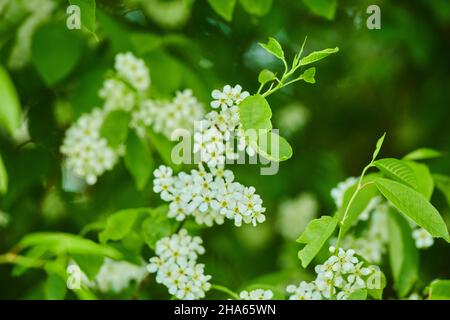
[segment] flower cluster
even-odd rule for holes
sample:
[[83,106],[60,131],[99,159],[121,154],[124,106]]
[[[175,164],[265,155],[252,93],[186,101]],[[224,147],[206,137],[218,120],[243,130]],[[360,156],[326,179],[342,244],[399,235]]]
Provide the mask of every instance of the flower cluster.
[[91,113],[81,116],[74,125],[68,129],[60,152],[66,156],[66,165],[75,175],[84,179],[88,184],[92,185],[96,183],[97,177],[101,175],[106,171],[112,169],[119,156],[119,151],[111,149],[108,145],[106,140],[100,136],[100,128],[103,120],[104,112],[99,109],[94,109]]
[[212,94],[213,100],[210,106],[215,109],[219,109],[219,111],[212,111],[207,114],[203,120],[198,123],[194,135],[194,144],[193,153],[200,155],[200,161],[207,164],[209,168],[215,168],[216,166],[225,164],[226,159],[234,160],[238,158],[238,153],[235,152],[234,138],[238,141],[237,148],[240,151],[246,150],[251,157],[255,154],[255,148],[250,146],[246,140],[240,122],[238,107],[239,103],[250,94],[246,91],[242,91],[240,84],[233,87],[226,85],[222,91],[217,90],[213,90]]
[[147,274],[146,266],[140,266],[124,261],[117,261],[105,258],[104,262],[95,278],[95,287],[102,292],[110,292],[119,293],[128,287],[132,281],[140,283]]
[[205,250],[200,237],[191,237],[184,228],[177,233],[171,236],[160,239],[156,244],[155,252],[157,256],[151,258],[147,268],[150,273],[156,273],[156,281],[164,285],[168,288],[170,294],[180,299],[187,300],[199,299],[205,297],[205,292],[209,290],[211,286],[209,282],[211,276],[204,274],[204,265],[197,263],[198,255],[204,254]]
[[234,181],[234,175],[232,171],[223,169],[223,166],[217,167],[208,172],[200,165],[198,170],[193,169],[189,174],[181,171],[177,176],[173,176],[171,167],[161,166],[154,171],[154,191],[161,194],[161,198],[165,201],[170,202],[168,216],[181,221],[185,219],[189,216],[193,216],[197,223],[212,226],[214,222],[218,224],[223,224],[225,218],[233,220],[236,226],[241,226],[242,222],[255,224],[265,222],[265,209],[262,205],[262,201],[259,195],[255,193],[255,187],[246,187],[239,183]]
[[149,71],[145,64],[143,60],[136,58],[132,53],[129,52],[125,53],[120,53],[116,55],[115,62],[115,69],[119,77],[124,80],[134,88],[138,91],[145,91],[149,88],[150,84],[150,80]]
[[340,182],[336,187],[331,190],[331,195],[334,200],[337,207],[337,208],[341,208],[342,207],[344,198],[346,191],[358,182],[358,178],[356,177],[349,177],[344,181]]
[[309,283],[302,281],[298,286],[290,285],[285,289],[290,295],[289,299],[294,300],[298,299],[303,300],[315,300],[335,298],[341,300],[345,300],[349,298],[351,294],[357,290],[369,287],[369,277],[376,272],[376,266],[365,267],[364,262],[359,260],[355,255],[355,251],[351,249],[347,250],[330,247],[331,256],[322,265],[318,265],[314,268],[317,275],[315,280]]
[[317,215],[318,209],[318,204],[314,194],[304,193],[295,198],[283,201],[278,208],[278,212],[277,227],[282,236],[289,240],[296,240],[305,229],[308,223]]
[[271,300],[273,297],[273,292],[270,290],[258,289],[254,289],[256,290],[249,291],[243,290],[245,291],[241,291],[239,295],[240,299],[245,300]]
[[[97,290],[104,293],[119,293],[128,288],[131,282],[135,281],[136,283],[140,283],[148,273],[144,265],[137,265],[124,261],[117,261],[107,258],[105,258],[103,263],[98,272],[93,280],[89,280],[87,276],[74,261],[70,262],[67,268],[68,272],[75,278],[79,277],[81,283],[87,287]],[[75,270],[76,274],[73,274]]]
[[190,89],[186,89],[182,91],[178,91],[172,101],[158,101],[147,99],[142,101],[139,106],[132,114],[131,127],[136,129],[139,135],[143,135],[148,127],[152,126],[155,132],[164,134],[169,140],[176,129],[184,129],[192,131],[194,122],[201,119],[204,114],[204,110],[203,105],[199,102]]
[[[387,213],[389,209],[389,206],[387,202],[383,202],[380,197],[375,197],[370,202],[368,206],[360,216],[361,220],[370,220],[367,229],[365,229],[359,237],[356,237],[351,234],[347,234],[342,240],[341,245],[344,248],[353,248],[362,256],[369,261],[377,264],[381,262],[382,256],[386,251],[386,247],[388,242],[388,228]],[[377,203],[377,205],[373,206],[371,204]],[[333,238],[333,242],[337,241]]]

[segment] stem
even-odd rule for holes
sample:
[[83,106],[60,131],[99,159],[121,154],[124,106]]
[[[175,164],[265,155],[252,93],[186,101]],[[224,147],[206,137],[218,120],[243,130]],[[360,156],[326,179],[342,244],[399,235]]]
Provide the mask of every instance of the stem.
[[374,182],[368,182],[362,185],[362,181],[368,169],[372,167],[373,163],[373,161],[371,161],[363,170],[359,179],[356,190],[353,193],[347,205],[343,216],[340,222],[338,237],[337,244],[336,242],[336,247],[339,248],[340,241],[343,235],[342,232],[342,226],[347,217],[350,208],[356,197],[362,189],[369,185],[373,183]]
[[233,299],[240,300],[240,297],[235,293],[229,289],[225,287],[220,285],[212,284],[211,287],[211,289],[225,293],[232,297]]
[[41,268],[45,265],[45,261],[26,257],[24,256],[17,255],[14,253],[6,253],[2,255],[0,255],[0,264],[15,264],[30,268]]

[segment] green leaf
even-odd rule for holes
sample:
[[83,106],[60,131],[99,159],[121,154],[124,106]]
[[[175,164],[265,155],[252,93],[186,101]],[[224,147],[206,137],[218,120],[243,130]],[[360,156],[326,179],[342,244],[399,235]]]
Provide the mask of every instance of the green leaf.
[[384,158],[386,159],[381,159],[374,162],[373,165],[377,167],[385,176],[389,178],[405,184],[416,189],[418,186],[416,178],[415,173],[408,164],[404,161],[393,158]]
[[284,52],[281,46],[278,41],[274,38],[270,37],[267,43],[268,44],[260,43],[258,44],[265,49],[268,52],[278,58],[282,60],[284,60]]
[[422,194],[429,201],[433,193],[434,187],[434,181],[429,169],[426,165],[418,163],[411,161],[403,160],[414,172],[417,184],[415,189]]
[[275,74],[272,71],[265,69],[261,71],[258,77],[258,79],[259,83],[264,85],[265,84],[276,79],[276,78]]
[[21,123],[21,109],[19,99],[14,85],[6,70],[0,65],[0,125],[4,127],[9,133],[13,133],[16,129],[20,127]]
[[300,243],[305,244],[304,248],[298,252],[298,256],[302,263],[303,268],[306,268],[312,260],[318,253],[327,240],[328,240],[333,233],[337,225],[337,217],[324,216],[317,219],[312,220],[308,225],[306,229],[303,233],[296,241]]
[[143,190],[147,183],[150,177],[154,167],[154,162],[147,144],[146,141],[141,138],[135,133],[132,131],[129,135],[126,143],[126,147],[125,164],[127,168],[135,179],[136,186],[138,190]]
[[82,271],[85,273],[89,280],[94,280],[104,261],[104,256],[94,255],[76,254],[72,256],[75,261]]
[[367,291],[369,296],[373,297],[375,299],[381,300],[383,296],[383,292],[385,287],[386,287],[387,282],[386,277],[382,271],[377,269],[376,273],[372,273],[367,280],[367,286],[369,287]]
[[415,161],[420,160],[424,160],[436,158],[443,156],[441,152],[433,149],[427,148],[420,148],[409,153],[402,158],[405,160],[411,160]]
[[433,174],[432,176],[436,185],[437,189],[444,195],[447,201],[448,205],[450,205],[450,177],[445,175],[439,174]]
[[412,237],[412,230],[405,218],[393,210],[389,210],[388,217],[389,245],[389,255],[391,268],[395,283],[395,288],[400,298],[401,297],[405,297],[410,291],[418,278],[419,258],[418,251],[416,247],[415,242]]
[[215,12],[225,19],[225,20],[230,21],[232,20],[233,13],[236,2],[236,0],[208,0],[209,3]]
[[339,51],[339,47],[333,48],[335,49],[330,48],[319,51],[316,51],[311,53],[305,57],[300,60],[299,65],[301,66],[310,64],[323,59],[330,55]]
[[429,297],[430,300],[449,300],[450,298],[450,280],[436,280],[432,282],[430,286]]
[[302,78],[305,82],[313,84],[316,82],[314,77],[315,77],[316,70],[315,66],[304,71],[304,72],[301,76],[301,80]]
[[440,237],[450,242],[449,234],[445,223],[436,208],[425,199],[423,195],[399,182],[381,178],[375,180],[378,189],[395,208],[413,220],[417,224],[428,231],[433,237]]
[[147,33],[139,32],[135,32],[130,35],[130,39],[133,44],[134,47],[139,56],[145,55],[146,54],[156,49],[161,48],[163,42],[162,38],[155,34],[146,32]]
[[96,1],[94,0],[69,0],[69,2],[73,5],[77,5],[80,9],[80,17],[82,26],[89,32],[95,34],[96,20]]
[[134,208],[132,209],[125,209],[117,212],[108,217],[105,228],[99,235],[99,239],[101,243],[105,243],[110,240],[118,241],[122,239],[131,232],[135,225],[137,221],[143,214],[149,214],[149,209],[145,208]]
[[2,159],[1,154],[0,155],[0,195],[6,194],[6,193],[8,189],[8,177],[7,172]]
[[263,16],[270,12],[270,8],[271,10],[273,0],[239,0],[240,3],[246,11],[250,14],[258,16]]
[[19,242],[18,247],[24,249],[37,246],[44,248],[57,255],[66,253],[75,254],[82,254],[103,255],[115,258],[120,258],[120,253],[116,250],[110,247],[104,246],[87,239],[85,239],[79,236],[60,232],[36,232],[38,233],[33,233],[26,236]]
[[147,130],[147,135],[149,136],[149,140],[154,150],[156,150],[166,165],[171,166],[176,172],[182,166],[179,164],[174,164],[172,160],[172,150],[175,144],[171,141],[169,141],[166,137],[161,134],[154,132],[151,128]]
[[61,276],[57,274],[53,273],[49,273],[45,282],[44,293],[45,291],[45,299],[48,300],[63,300],[66,294],[67,290],[67,285],[65,279],[61,278]]
[[291,158],[293,153],[292,148],[288,142],[284,138],[273,132],[266,132],[261,132],[258,136],[257,152],[264,157],[269,160],[279,162],[287,160]]
[[308,8],[315,14],[330,20],[334,19],[336,13],[337,5],[337,0],[303,0],[303,1]]
[[272,127],[270,120],[272,116],[272,112],[270,106],[265,98],[261,94],[257,94],[248,97],[243,100],[239,105],[239,109],[240,119],[243,129],[246,130],[252,129],[257,130],[261,129],[266,130],[270,130]]
[[177,226],[174,222],[167,217],[168,207],[167,205],[163,205],[151,211],[150,216],[143,221],[142,226],[142,233],[144,237],[145,243],[152,249],[154,249],[156,242],[162,238],[170,235],[176,230]]
[[372,158],[372,162],[374,162],[378,155],[384,142],[384,141],[386,134],[385,132],[378,140],[376,144],[376,147],[373,153]]
[[63,79],[74,69],[81,57],[82,49],[82,42],[75,32],[71,32],[64,25],[53,23],[44,26],[37,31],[33,38],[32,47],[32,61],[38,72],[47,84],[51,86]]
[[[355,223],[358,219],[359,215],[366,209],[370,202],[377,194],[377,189],[375,185],[369,184],[359,190],[357,194],[350,205],[350,199],[357,188],[357,184],[356,184],[347,190],[344,196],[343,202],[343,206],[339,210],[338,214],[339,220],[341,227],[341,232],[343,237],[348,231]],[[363,179],[363,184],[369,180],[373,176],[369,176]],[[347,215],[344,218],[344,214],[347,209]]]
[[366,300],[367,298],[367,290],[365,289],[359,289],[353,292],[348,296],[348,300]]
[[100,131],[101,136],[107,140],[110,147],[115,148],[119,146],[125,142],[127,138],[130,118],[130,114],[123,110],[115,110],[107,114],[101,126]]

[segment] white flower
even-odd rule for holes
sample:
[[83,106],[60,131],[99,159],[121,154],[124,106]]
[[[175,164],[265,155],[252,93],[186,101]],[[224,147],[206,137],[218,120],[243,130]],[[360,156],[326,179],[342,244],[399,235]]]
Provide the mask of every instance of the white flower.
[[149,264],[147,266],[147,270],[152,273],[156,273],[156,281],[166,286],[170,294],[175,296],[179,299],[187,300],[200,299],[205,296],[205,292],[209,290],[211,286],[209,282],[211,276],[204,274],[204,264],[197,264],[198,255],[203,254],[205,251],[203,247],[201,238],[197,237],[191,237],[184,228],[177,233],[171,236],[160,239],[156,244],[155,251],[158,257],[152,257]]
[[220,107],[223,111],[234,105],[238,105],[244,99],[250,95],[247,91],[242,91],[242,87],[239,85],[237,85],[233,88],[229,85],[224,86],[222,91],[217,90],[213,90],[211,95],[214,100],[211,103],[211,107],[216,109]]
[[271,300],[273,297],[273,292],[270,290],[258,289],[256,289],[251,291],[247,291],[245,290],[240,292],[239,297],[243,300]]
[[136,101],[135,93],[124,83],[120,79],[111,78],[106,80],[105,80],[102,87],[99,91],[99,97],[105,100],[103,108],[107,111],[118,109],[122,109],[126,111],[131,111],[135,105]]
[[280,234],[288,240],[296,240],[305,229],[308,223],[317,215],[318,209],[318,203],[314,195],[307,193],[303,193],[293,199],[289,199],[282,202],[278,208],[277,223],[277,228]]
[[65,162],[69,170],[79,177],[84,179],[88,184],[92,185],[96,183],[97,177],[101,175],[107,170],[111,170],[117,161],[120,153],[118,148],[116,151],[109,147],[106,140],[100,136],[100,128],[105,114],[100,109],[94,109],[91,113],[81,116],[67,131],[61,149],[61,153],[66,157]]
[[422,249],[428,248],[432,246],[434,242],[433,238],[429,232],[422,228],[417,228],[419,229],[414,230],[412,234],[412,235],[415,240],[416,246],[417,248]]
[[354,177],[349,177],[344,181],[339,183],[336,187],[331,190],[331,195],[334,200],[336,204],[337,208],[341,208],[343,204],[343,199],[345,194],[347,190],[356,184],[358,180],[358,178]]
[[134,281],[138,283],[146,276],[147,272],[145,266],[141,266],[135,265],[125,261],[115,261],[108,258],[105,258],[104,262],[95,278],[95,286],[102,292],[113,292],[118,293],[124,290],[129,286],[130,282]]
[[125,80],[137,90],[140,91],[144,91],[148,89],[150,85],[150,80],[149,71],[145,64],[143,60],[137,58],[129,52],[117,54],[115,58],[115,68],[119,76]]
[[286,291],[291,294],[289,298],[289,300],[321,300],[322,296],[319,290],[314,282],[308,283],[304,281],[301,281],[299,285],[300,286],[291,285],[287,286]]

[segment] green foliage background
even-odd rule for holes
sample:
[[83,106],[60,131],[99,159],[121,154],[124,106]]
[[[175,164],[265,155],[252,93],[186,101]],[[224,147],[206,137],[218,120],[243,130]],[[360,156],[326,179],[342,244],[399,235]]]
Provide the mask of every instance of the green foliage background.
[[[283,46],[288,56],[292,58],[308,35],[308,51],[339,46],[340,52],[317,65],[316,85],[302,83],[288,87],[268,98],[274,114],[291,102],[300,102],[310,111],[310,120],[306,127],[289,138],[294,154],[290,160],[280,163],[280,172],[274,176],[260,176],[258,166],[232,167],[240,182],[256,187],[267,209],[267,221],[257,227],[236,228],[230,224],[202,230],[207,254],[202,259],[217,283],[222,283],[231,288],[240,288],[251,283],[284,283],[310,277],[309,271],[302,270],[297,255],[299,244],[285,242],[275,231],[275,213],[280,201],[304,191],[315,193],[319,199],[321,215],[335,212],[329,190],[348,176],[358,175],[370,158],[374,142],[385,131],[389,133],[382,150],[382,157],[400,157],[414,149],[427,146],[448,154],[429,163],[433,171],[450,175],[450,125],[450,73],[450,3],[438,0],[368,1],[310,1],[286,0],[262,1],[257,5],[250,1],[222,1],[235,3],[234,10],[213,7],[213,1],[187,1],[191,7],[189,18],[178,26],[166,25],[151,17],[139,1],[97,1],[96,25],[86,20],[84,32],[65,28],[67,1],[56,1],[57,8],[50,19],[39,28],[32,38],[30,63],[20,71],[8,69],[7,62],[19,26],[26,16],[11,22],[0,19],[0,65],[7,70],[17,91],[22,110],[28,115],[31,140],[17,146],[4,125],[0,129],[0,151],[8,176],[8,192],[0,197],[0,210],[10,214],[11,222],[0,230],[0,253],[7,252],[25,235],[38,231],[60,231],[77,234],[87,225],[122,209],[140,207],[156,207],[163,204],[149,182],[142,191],[137,191],[132,177],[123,162],[100,178],[98,183],[81,194],[64,192],[62,188],[61,156],[59,150],[65,129],[81,114],[101,104],[97,93],[116,53],[129,50],[144,58],[151,72],[152,84],[160,97],[168,97],[177,89],[188,87],[208,106],[210,91],[226,84],[240,84],[253,94],[258,88],[257,77],[261,68],[282,69],[280,62],[266,55],[257,43],[274,36]],[[0,298],[43,298],[46,273],[32,269],[19,277],[11,275],[12,266],[0,264]],[[444,241],[437,241],[430,250],[420,252],[420,281],[424,286],[436,278],[450,278],[450,263],[448,247]],[[378,4],[381,8],[382,30],[368,30],[365,25],[367,5]],[[433,201],[448,224],[450,216],[446,199],[435,192]],[[143,293],[145,298],[168,298],[163,287]],[[0,109],[6,108],[6,98],[0,92]],[[393,288],[387,288],[386,297],[394,296]],[[96,240],[95,232],[87,236]],[[155,163],[161,162],[156,153]]]

